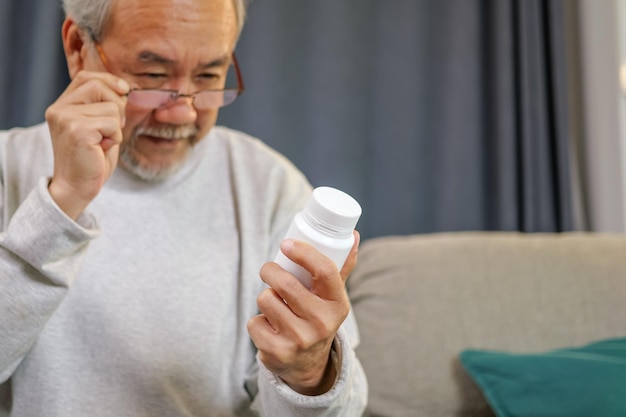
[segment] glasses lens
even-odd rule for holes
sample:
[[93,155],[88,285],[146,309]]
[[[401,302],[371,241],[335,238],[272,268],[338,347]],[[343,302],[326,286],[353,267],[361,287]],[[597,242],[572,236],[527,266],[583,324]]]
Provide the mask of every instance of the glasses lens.
[[163,106],[169,103],[171,99],[176,96],[173,92],[165,90],[147,89],[143,90],[139,89],[140,90],[132,90],[128,95],[128,104],[145,109],[155,109]]
[[230,104],[235,101],[235,99],[239,96],[240,92],[239,90],[225,90],[223,96],[223,102],[222,106],[226,106]]
[[196,93],[194,101],[194,106],[198,109],[202,110],[219,108],[231,104],[236,99],[239,94],[237,90],[222,90],[216,91],[207,90]]

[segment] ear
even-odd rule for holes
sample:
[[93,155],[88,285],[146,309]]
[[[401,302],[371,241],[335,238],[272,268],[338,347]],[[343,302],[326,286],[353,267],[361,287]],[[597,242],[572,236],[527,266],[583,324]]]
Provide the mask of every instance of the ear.
[[73,79],[78,72],[84,69],[85,60],[87,57],[87,49],[88,45],[84,40],[85,32],[69,17],[65,19],[62,28],[62,37],[64,50],[68,67],[69,75]]

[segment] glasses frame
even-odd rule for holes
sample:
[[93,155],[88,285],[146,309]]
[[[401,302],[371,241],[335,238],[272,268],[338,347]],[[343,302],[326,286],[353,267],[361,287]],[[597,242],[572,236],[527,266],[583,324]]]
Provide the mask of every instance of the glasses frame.
[[[244,92],[244,84],[238,61],[234,52],[232,52],[231,57],[235,72],[237,83],[237,88],[211,89],[200,90],[189,94],[183,94],[178,91],[179,90],[151,88],[133,88],[126,94],[127,98],[133,91],[161,91],[171,94],[171,99],[166,104],[153,108],[153,110],[166,107],[170,103],[175,101],[180,98],[191,98],[191,102],[195,108],[194,100],[197,95],[204,92],[219,92],[236,91],[236,96],[230,103],[214,108],[207,108],[210,109],[216,109],[231,104]],[[101,61],[106,70],[111,73],[114,73],[101,45],[96,39],[93,34],[89,31],[90,36],[95,46]]]

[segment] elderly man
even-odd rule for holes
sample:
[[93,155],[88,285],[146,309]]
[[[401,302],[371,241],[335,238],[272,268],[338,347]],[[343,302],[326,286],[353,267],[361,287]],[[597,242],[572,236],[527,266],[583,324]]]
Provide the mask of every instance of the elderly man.
[[[355,264],[358,240],[342,270],[305,242],[281,240],[293,215],[302,207],[312,191],[308,181],[288,161],[259,141],[239,132],[215,125],[219,108],[233,101],[243,91],[243,81],[233,52],[246,15],[244,0],[64,0],[66,16],[61,35],[72,82],[46,113],[46,124],[0,132],[0,210],[0,416],[88,416],[359,416],[364,408],[367,384],[353,349],[358,340],[343,282]],[[280,247],[285,255],[308,270],[314,279],[310,291],[275,263],[267,262]]]

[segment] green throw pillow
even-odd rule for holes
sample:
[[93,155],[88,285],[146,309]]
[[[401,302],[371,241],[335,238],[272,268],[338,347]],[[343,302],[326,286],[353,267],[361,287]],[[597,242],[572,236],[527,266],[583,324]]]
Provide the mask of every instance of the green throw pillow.
[[580,347],[555,350],[543,353],[527,354],[518,354],[481,350],[464,350],[460,356],[461,362],[469,374],[477,384],[488,402],[498,417],[622,417],[626,416],[626,338],[605,340]]

